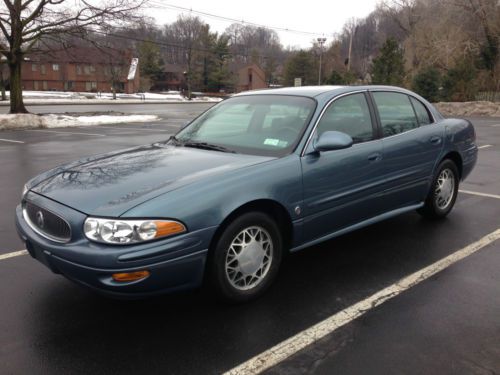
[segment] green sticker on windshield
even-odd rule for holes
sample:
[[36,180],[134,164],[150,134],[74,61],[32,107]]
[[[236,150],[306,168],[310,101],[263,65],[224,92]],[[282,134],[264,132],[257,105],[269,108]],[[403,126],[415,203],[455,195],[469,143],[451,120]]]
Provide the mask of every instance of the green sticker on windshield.
[[274,139],[268,138],[264,140],[264,145],[268,145],[282,148],[286,147],[288,144],[288,142],[277,139]]

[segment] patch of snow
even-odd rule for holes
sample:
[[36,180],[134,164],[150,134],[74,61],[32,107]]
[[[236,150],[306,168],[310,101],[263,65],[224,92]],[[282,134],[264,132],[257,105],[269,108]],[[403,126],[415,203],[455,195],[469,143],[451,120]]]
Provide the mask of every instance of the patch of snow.
[[153,122],[159,120],[159,117],[155,115],[125,115],[117,116],[107,115],[85,116],[75,116],[52,114],[41,115],[29,114],[0,114],[0,130],[15,129],[40,128],[53,128],[79,126],[90,126],[108,124],[113,124],[137,122]]
[[[107,101],[113,99],[113,94],[106,92],[93,93],[87,92],[72,92],[50,91],[33,91],[27,90],[23,92],[23,96],[26,100],[27,103],[43,103],[43,101],[68,100],[70,101],[79,100],[86,101],[90,100],[95,101]],[[181,95],[179,91],[164,91],[166,92],[154,93],[149,92],[129,94],[117,93],[115,98],[118,100],[139,100],[183,102],[188,102],[188,99]],[[193,99],[192,101],[201,102],[217,102],[222,100],[222,98],[202,96]],[[9,96],[10,92],[5,93]]]

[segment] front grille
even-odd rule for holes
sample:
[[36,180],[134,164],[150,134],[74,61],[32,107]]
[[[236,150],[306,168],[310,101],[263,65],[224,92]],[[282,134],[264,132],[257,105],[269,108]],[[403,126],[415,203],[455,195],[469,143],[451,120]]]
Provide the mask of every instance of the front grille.
[[25,202],[24,209],[25,218],[31,228],[41,235],[58,242],[68,242],[71,237],[71,230],[69,224],[64,219],[53,213],[30,202]]

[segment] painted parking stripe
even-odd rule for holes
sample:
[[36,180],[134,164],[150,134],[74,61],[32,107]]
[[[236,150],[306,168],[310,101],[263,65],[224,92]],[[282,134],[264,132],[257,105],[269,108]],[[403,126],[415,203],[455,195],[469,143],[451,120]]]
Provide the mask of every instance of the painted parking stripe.
[[140,131],[144,130],[149,131],[158,131],[165,132],[169,130],[164,129],[143,128],[135,128],[121,127],[103,126],[98,126],[98,128],[114,129],[119,130],[136,130]]
[[460,189],[459,192],[462,193],[466,194],[479,196],[492,198],[499,199],[500,199],[500,195],[491,194],[487,193],[476,192],[474,191],[464,190]]
[[493,146],[488,144],[487,145],[483,145],[478,147],[478,149],[483,149],[488,148]]
[[258,374],[274,366],[343,326],[362,316],[367,312],[389,300],[461,260],[471,255],[500,238],[500,228],[495,231],[483,237],[479,240],[428,266],[402,279],[388,287],[357,303],[333,315],[313,326],[293,336],[225,373],[225,375]]
[[26,142],[21,141],[6,139],[4,139],[0,138],[0,141],[9,142],[15,143],[19,143],[23,144]]
[[61,131],[43,130],[29,130],[27,131],[38,132],[56,133],[63,134],[81,135],[94,136],[99,136],[104,137],[107,135],[103,134],[86,133],[82,132],[67,132]]
[[20,250],[13,252],[4,254],[0,254],[0,261],[3,260],[14,257],[21,256],[28,254],[27,250]]

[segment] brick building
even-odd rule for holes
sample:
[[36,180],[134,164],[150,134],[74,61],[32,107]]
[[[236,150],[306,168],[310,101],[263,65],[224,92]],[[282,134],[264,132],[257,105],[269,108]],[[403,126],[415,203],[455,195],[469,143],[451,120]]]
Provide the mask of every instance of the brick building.
[[186,86],[185,73],[184,75],[185,69],[183,65],[175,64],[165,64],[162,72],[155,79],[151,88],[152,91],[159,91],[172,90],[179,91],[183,90]]
[[259,89],[263,89],[268,87],[268,85],[265,77],[265,73],[259,66],[255,64],[251,64],[242,68],[238,70],[238,81],[236,89],[237,92]]
[[107,50],[103,51],[89,47],[80,47],[46,54],[38,54],[27,56],[22,66],[22,82],[24,90],[46,91],[111,92],[113,83],[117,92],[132,93],[139,91],[140,76],[138,67],[131,70],[132,54],[128,51]]

